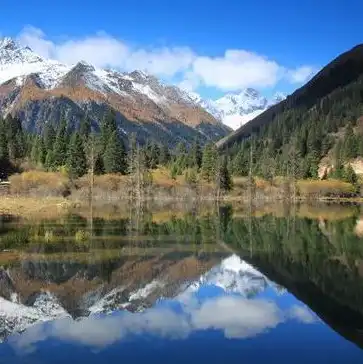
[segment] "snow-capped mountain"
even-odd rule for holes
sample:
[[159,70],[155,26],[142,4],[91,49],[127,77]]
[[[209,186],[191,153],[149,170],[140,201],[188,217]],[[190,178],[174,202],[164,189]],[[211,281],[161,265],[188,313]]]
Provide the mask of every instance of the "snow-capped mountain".
[[217,139],[227,134],[229,129],[207,112],[184,91],[175,86],[166,85],[153,76],[137,71],[127,73],[97,68],[81,60],[76,65],[65,65],[53,60],[45,59],[36,54],[28,47],[23,47],[11,38],[3,38],[0,42],[0,114],[12,113],[21,119],[25,127],[40,132],[46,122],[57,124],[65,114],[71,126],[76,126],[86,114],[93,122],[95,129],[106,112],[111,108],[116,111],[121,130],[127,133],[137,131],[139,139],[143,140],[149,137],[155,137],[171,143],[184,139],[188,142],[198,135],[202,140]]
[[[78,290],[72,289],[73,297],[64,297],[63,289],[51,292],[45,288],[25,299],[24,290],[28,290],[33,281],[28,282],[21,292],[17,292],[18,283],[13,280],[9,271],[0,270],[0,290],[2,297],[0,297],[0,341],[13,332],[22,332],[34,324],[65,317],[79,318],[102,313],[111,313],[116,310],[126,309],[133,312],[143,310],[154,305],[155,301],[159,300],[165,297],[173,298],[185,303],[189,296],[197,291],[203,286],[213,285],[222,289],[227,293],[234,293],[249,299],[273,284],[262,274],[250,265],[233,254],[198,277],[188,277],[185,271],[182,276],[175,277],[174,268],[180,261],[161,272],[154,278],[148,282],[143,279],[139,282],[135,276],[132,284],[122,279],[122,283],[108,285],[102,284],[95,289],[94,284],[97,278],[93,278],[90,282],[91,289],[82,293],[82,288],[78,285]],[[84,273],[77,271],[73,273],[77,279],[71,277],[70,282],[77,286],[77,281]],[[69,300],[79,308],[69,312]],[[35,286],[39,285],[39,278],[32,276]],[[92,277],[88,277],[85,281],[89,281]],[[35,266],[32,270],[34,275]]]
[[279,103],[287,97],[282,93],[277,93],[270,99],[265,98],[257,91],[251,88],[247,88],[239,93],[233,93],[227,94],[216,100],[203,100],[197,93],[190,93],[190,97],[202,107],[226,125],[235,130],[254,118],[273,105]]
[[6,300],[0,296],[0,342],[9,335],[15,332],[21,333],[31,326],[40,322],[44,322],[66,317],[71,317],[60,305],[56,298],[49,293],[43,292],[36,296],[31,304],[25,305],[18,302],[16,294],[13,295],[11,300]]

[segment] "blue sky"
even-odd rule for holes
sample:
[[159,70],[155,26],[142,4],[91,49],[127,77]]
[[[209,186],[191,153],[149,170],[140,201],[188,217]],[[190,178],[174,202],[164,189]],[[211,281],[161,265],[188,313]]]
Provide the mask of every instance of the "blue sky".
[[0,26],[0,34],[19,38],[24,43],[29,43],[38,53],[70,63],[75,62],[80,57],[101,67],[110,67],[128,71],[134,68],[141,68],[166,80],[199,92],[208,97],[216,97],[226,92],[236,92],[245,87],[253,87],[268,95],[276,91],[290,92],[305,82],[311,74],[342,52],[362,42],[362,28],[363,0],[306,0],[302,1],[286,0],[240,0],[208,1],[200,0],[110,1],[75,1],[19,0],[15,2],[4,0],[1,7],[2,19]]

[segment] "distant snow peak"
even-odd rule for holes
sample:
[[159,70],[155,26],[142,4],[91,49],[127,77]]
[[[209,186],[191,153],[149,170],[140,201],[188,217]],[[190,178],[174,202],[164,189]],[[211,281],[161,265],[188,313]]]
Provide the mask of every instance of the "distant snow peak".
[[249,121],[256,117],[270,107],[284,100],[287,97],[282,93],[277,93],[270,99],[265,98],[256,90],[252,88],[247,88],[238,93],[229,93],[216,100],[203,100],[196,92],[189,92],[190,98],[226,125],[235,130]]
[[0,38],[0,48],[7,49],[13,49],[17,47],[17,45],[15,41],[12,38],[8,37],[3,37],[5,38]]

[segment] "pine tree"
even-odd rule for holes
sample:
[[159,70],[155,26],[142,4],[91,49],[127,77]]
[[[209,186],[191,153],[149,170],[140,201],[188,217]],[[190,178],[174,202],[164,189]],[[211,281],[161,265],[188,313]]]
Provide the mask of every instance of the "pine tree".
[[32,163],[37,164],[38,164],[39,158],[39,141],[40,137],[39,136],[35,136],[33,139],[32,147],[31,151],[30,156]]
[[190,156],[189,166],[193,168],[195,168],[200,169],[202,164],[202,152],[198,138],[197,137],[194,141],[189,154]]
[[83,176],[87,171],[87,162],[83,143],[82,138],[78,132],[76,132],[72,135],[70,145],[68,150],[67,165],[71,178],[77,178]]
[[233,173],[236,175],[243,176],[247,176],[248,174],[248,154],[247,150],[244,149],[244,145],[242,142],[241,146],[233,160]]
[[9,172],[10,168],[10,164],[8,146],[6,132],[5,128],[5,124],[1,118],[0,119],[0,179],[6,178]]
[[91,133],[91,122],[87,115],[85,115],[83,119],[82,119],[80,123],[79,132],[84,142],[85,141],[86,141]]
[[148,140],[143,150],[145,156],[145,160],[147,168],[152,169],[158,168],[157,167],[159,163],[159,157],[160,151],[158,146],[155,142],[151,141]]
[[233,185],[231,176],[228,167],[228,161],[225,155],[219,159],[218,165],[218,169],[216,175],[217,175],[217,179],[216,183],[218,188],[222,191],[224,192],[229,191],[232,189]]
[[344,180],[352,184],[356,184],[358,180],[358,178],[354,170],[350,164],[345,168],[344,173]]
[[166,166],[169,163],[170,159],[170,152],[168,146],[165,144],[163,144],[160,148],[159,146],[160,151],[159,162],[162,166]]
[[43,133],[43,139],[46,151],[53,150],[55,141],[56,139],[56,133],[52,125],[48,123],[45,126]]
[[349,160],[357,157],[359,149],[359,146],[358,141],[355,135],[354,134],[353,129],[351,124],[348,124],[345,134],[344,138],[343,147],[343,156],[344,160],[348,161]]
[[197,172],[196,168],[191,168],[186,171],[185,178],[186,181],[192,189],[195,189],[197,185]]
[[22,128],[21,122],[19,118],[15,117],[13,118],[10,114],[6,117],[4,125],[5,123],[6,136],[8,145],[9,155],[10,160],[15,160],[23,158],[25,156],[26,148],[26,143],[24,134]]
[[115,130],[111,135],[108,141],[103,157],[104,168],[106,173],[120,173],[125,174],[127,170],[125,150],[123,143]]
[[211,182],[216,173],[216,169],[217,153],[214,144],[210,143],[208,143],[205,147],[203,151],[202,161],[202,165],[201,170],[203,178],[208,182]]
[[47,152],[45,160],[45,168],[49,171],[53,170],[54,168],[54,161],[53,152],[50,148]]
[[67,156],[68,142],[67,144],[68,139],[66,122],[62,121],[56,136],[54,147],[52,155],[52,167],[55,168],[60,167],[65,165],[67,161]]
[[7,139],[5,127],[5,123],[0,118],[0,159],[5,160],[9,160],[9,153]]
[[176,179],[179,173],[178,167],[175,162],[171,165],[170,172],[170,176],[173,180],[177,180]]
[[105,151],[107,147],[109,140],[110,139],[114,132],[118,132],[117,126],[116,115],[115,111],[111,108],[108,113],[107,113],[102,121],[101,126],[101,144],[103,148],[104,149],[100,151],[102,155]]
[[38,152],[38,163],[41,163],[39,164],[43,165],[45,164],[46,156],[47,153],[43,138],[41,137],[39,137]]
[[187,168],[188,164],[188,159],[187,150],[185,145],[183,142],[179,142],[176,147],[175,152],[175,162],[174,162],[178,168],[178,174],[182,174],[183,171]]

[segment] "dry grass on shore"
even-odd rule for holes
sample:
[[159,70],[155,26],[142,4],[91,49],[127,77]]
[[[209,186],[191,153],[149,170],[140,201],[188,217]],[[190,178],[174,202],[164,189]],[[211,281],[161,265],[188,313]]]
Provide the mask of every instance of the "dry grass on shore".
[[10,196],[5,196],[0,198],[0,215],[11,215],[29,218],[51,218],[58,217],[66,212],[75,205],[64,198],[58,197],[36,198],[32,197]]

